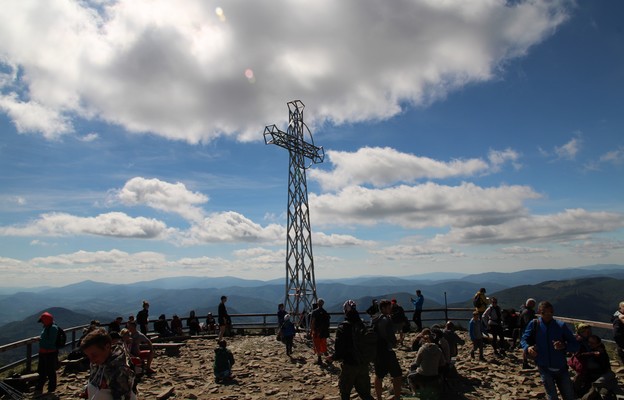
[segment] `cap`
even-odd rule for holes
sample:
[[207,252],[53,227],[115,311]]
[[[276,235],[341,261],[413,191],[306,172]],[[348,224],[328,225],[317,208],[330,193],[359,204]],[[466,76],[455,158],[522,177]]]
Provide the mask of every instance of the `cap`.
[[39,322],[43,323],[46,325],[50,324],[53,320],[53,316],[49,313],[47,312],[43,312],[45,313],[42,313],[38,321]]

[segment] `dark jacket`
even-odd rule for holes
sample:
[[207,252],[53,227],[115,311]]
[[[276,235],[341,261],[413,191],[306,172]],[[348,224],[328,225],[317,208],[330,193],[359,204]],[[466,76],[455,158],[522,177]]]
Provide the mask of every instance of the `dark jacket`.
[[335,348],[332,358],[337,361],[341,361],[350,365],[359,365],[357,357],[355,353],[356,352],[354,340],[354,332],[358,325],[362,328],[363,322],[357,312],[351,312],[346,316],[344,321],[339,325],[336,331]]
[[214,350],[215,352],[215,358],[213,368],[215,375],[225,371],[230,370],[234,364],[234,357],[232,353],[229,349],[223,347],[219,347]]

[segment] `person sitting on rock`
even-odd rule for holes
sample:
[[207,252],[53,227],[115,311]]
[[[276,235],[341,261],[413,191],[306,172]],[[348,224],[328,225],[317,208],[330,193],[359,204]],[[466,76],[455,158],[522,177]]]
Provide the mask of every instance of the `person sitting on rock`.
[[196,335],[198,335],[201,329],[200,328],[200,323],[198,318],[197,318],[194,310],[192,310],[187,320],[187,326],[189,329],[189,333],[191,336]]
[[183,327],[182,320],[176,315],[178,314],[174,314],[172,318],[171,325],[171,329],[174,334],[178,336],[182,336],[184,334],[183,331]]
[[224,340],[218,340],[218,346],[215,350],[215,357],[213,367],[216,382],[218,383],[226,381],[231,381],[233,378],[232,371],[232,367],[235,362],[234,357],[232,353],[227,347],[227,342]]
[[415,393],[421,388],[437,384],[440,371],[444,364],[444,357],[442,351],[439,346],[432,342],[431,336],[427,335],[423,335],[421,339],[421,345],[416,356],[416,360],[410,367],[411,371],[408,376],[408,381],[413,392]]
[[205,324],[204,328],[208,333],[212,334],[216,333],[216,321],[211,311],[207,315]]
[[445,329],[443,330],[443,334],[449,345],[450,353],[450,357],[456,357],[458,354],[458,346],[465,344],[464,339],[457,335],[453,321],[448,321],[445,326]]
[[[137,326],[136,322],[128,322],[128,328],[129,336],[131,340],[130,347],[130,354],[141,359],[146,361],[146,374],[152,374],[155,372],[151,367],[154,355],[154,352],[151,340],[143,334],[137,330]],[[141,350],[141,345],[146,344],[149,348],[146,350]]]
[[580,374],[575,377],[574,384],[576,394],[578,398],[585,396],[588,392],[593,391],[596,395],[586,398],[598,398],[603,399],[602,395],[610,394],[618,390],[618,385],[616,377],[611,368],[609,357],[605,347],[601,340],[597,335],[590,335],[587,340],[589,351],[582,351],[578,353],[583,363],[584,367]]
[[165,314],[161,314],[159,317],[158,321],[154,322],[154,330],[158,333],[159,337],[164,338],[173,336],[174,334],[171,330],[167,321],[166,318]]

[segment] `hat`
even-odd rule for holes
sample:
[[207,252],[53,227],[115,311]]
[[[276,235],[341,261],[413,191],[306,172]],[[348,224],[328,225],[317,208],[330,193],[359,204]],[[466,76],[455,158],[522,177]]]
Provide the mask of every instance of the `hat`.
[[393,304],[397,303],[397,301],[394,297],[391,301]]
[[52,323],[53,321],[53,317],[50,313],[46,312],[43,312],[38,320],[38,322],[44,323],[44,325],[48,325]]

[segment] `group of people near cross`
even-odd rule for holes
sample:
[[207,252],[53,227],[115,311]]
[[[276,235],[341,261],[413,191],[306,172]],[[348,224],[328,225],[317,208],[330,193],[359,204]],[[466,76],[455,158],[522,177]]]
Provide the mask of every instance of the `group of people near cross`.
[[[523,368],[531,368],[529,359],[537,366],[548,399],[558,399],[558,391],[564,400],[581,398],[592,399],[618,390],[618,383],[611,369],[608,355],[600,337],[592,334],[590,325],[578,324],[575,333],[563,322],[554,318],[554,306],[544,300],[536,307],[535,299],[527,299],[520,315],[520,327],[512,335],[512,345],[504,339],[500,329],[502,322],[502,312],[495,297],[487,298],[483,287],[475,296],[475,310],[469,324],[469,333],[473,348],[471,354],[483,360],[483,345],[487,334],[495,355],[503,357],[507,349],[519,346],[524,352]],[[370,325],[363,321],[354,301],[349,299],[343,304],[344,321],[337,327],[333,351],[327,347],[330,317],[324,306],[324,301],[320,298],[309,317],[310,333],[318,364],[338,362],[342,364],[339,380],[340,397],[347,400],[354,388],[362,399],[372,399],[369,369],[371,361],[374,368],[374,388],[377,399],[382,399],[382,380],[390,374],[395,399],[400,399],[403,374],[395,349],[402,337],[393,318],[397,311],[397,301],[386,300],[374,301],[368,312],[371,316]],[[154,354],[151,340],[140,330],[148,328],[144,322],[148,317],[149,303],[144,302],[142,309],[135,318],[129,318],[124,327],[122,317],[110,323],[108,332],[94,320],[80,340],[80,349],[91,363],[91,371],[83,397],[136,399],[135,364],[141,364],[147,374],[155,373],[151,366]],[[416,325],[419,332],[411,348],[417,353],[406,377],[414,391],[447,376],[453,367],[452,360],[463,341],[454,331],[454,324],[448,321],[444,328],[437,326],[423,329],[421,325]],[[59,349],[57,337],[63,331],[55,324],[52,314],[45,312],[38,319],[43,325],[39,346],[38,380],[35,393],[40,395],[47,380],[49,393],[55,391]],[[223,337],[226,329],[219,329],[218,346],[215,350],[214,374],[217,381],[231,380],[234,357]],[[279,333],[286,346],[286,352],[291,357],[293,350],[293,339],[297,331],[290,316],[281,304],[278,311]],[[614,336],[620,361],[624,366],[624,300],[613,315]],[[223,296],[219,305],[218,326],[223,328],[232,323],[225,305],[227,297]],[[424,299],[419,290],[413,304],[421,310]],[[370,350],[371,344],[363,341],[365,337],[374,337],[374,352]],[[576,372],[573,380],[569,373],[569,367]],[[484,297],[482,305],[477,298]]]

